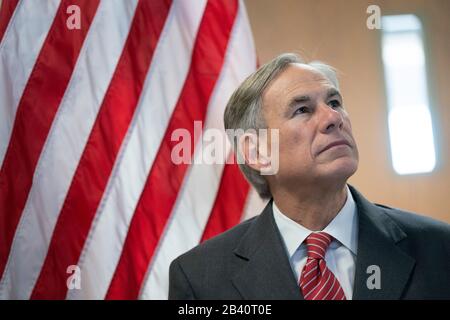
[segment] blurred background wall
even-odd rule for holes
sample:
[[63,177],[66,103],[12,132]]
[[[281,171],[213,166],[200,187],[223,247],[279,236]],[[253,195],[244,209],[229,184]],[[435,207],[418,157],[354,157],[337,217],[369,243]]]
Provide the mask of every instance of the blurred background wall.
[[[445,221],[450,222],[450,44],[450,0],[394,0],[376,1],[354,0],[245,0],[260,63],[261,65],[282,52],[294,52],[302,54],[307,60],[321,60],[335,66],[340,72],[340,80],[345,106],[349,112],[360,153],[360,162],[358,171],[350,180],[367,198],[374,202],[413,211]],[[365,24],[369,15],[366,11],[368,6],[373,4],[379,5],[382,15],[413,13],[421,19],[424,30],[427,61],[428,80],[437,159],[436,167],[431,173],[411,175],[398,175],[394,170],[391,162],[387,116],[386,94],[381,53],[381,37],[380,30],[369,30]]]

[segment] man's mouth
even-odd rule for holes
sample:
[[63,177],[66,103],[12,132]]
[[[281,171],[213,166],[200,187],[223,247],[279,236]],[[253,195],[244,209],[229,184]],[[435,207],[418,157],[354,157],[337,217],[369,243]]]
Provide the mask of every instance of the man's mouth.
[[351,147],[350,143],[346,140],[342,139],[341,140],[337,140],[330,143],[323,148],[319,153],[319,154],[334,147],[342,146],[346,146]]

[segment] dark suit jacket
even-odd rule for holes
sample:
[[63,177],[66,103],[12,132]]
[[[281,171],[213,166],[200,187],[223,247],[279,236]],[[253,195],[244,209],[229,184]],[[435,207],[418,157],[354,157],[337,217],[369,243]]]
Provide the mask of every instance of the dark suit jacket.
[[[450,225],[421,216],[369,202],[358,192],[350,186],[357,208],[359,224],[358,246],[353,294],[353,299],[450,299]],[[280,234],[273,217],[271,200],[261,214],[198,246],[174,260],[170,266],[169,299],[303,299],[302,295],[289,262]],[[381,278],[381,289],[368,289],[367,280],[372,273],[366,273],[369,265],[379,266]]]

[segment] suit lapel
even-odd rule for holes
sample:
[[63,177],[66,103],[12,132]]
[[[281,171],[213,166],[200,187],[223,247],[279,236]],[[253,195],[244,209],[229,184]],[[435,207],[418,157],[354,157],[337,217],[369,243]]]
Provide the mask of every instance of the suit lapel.
[[[354,188],[350,186],[358,210],[359,226],[358,246],[354,286],[353,299],[399,299],[402,295],[411,273],[415,264],[415,260],[400,249],[396,244],[401,241],[407,241],[407,236],[397,224],[378,207],[368,201],[358,192]],[[368,278],[375,275],[376,271],[372,270],[380,270],[380,289],[374,288],[370,289],[368,283],[373,282]],[[370,266],[375,266],[375,269],[367,271]]]
[[[380,208],[369,202],[355,188],[349,186],[357,206],[359,223],[358,247],[353,294],[353,299],[400,299],[415,265],[415,260],[400,249],[397,245],[400,241],[407,241],[407,236],[399,226]],[[272,202],[271,200],[264,210],[247,232],[234,252],[237,259],[242,259],[246,261],[244,267],[238,271],[231,281],[244,299],[303,299],[301,292],[291,268],[282,240],[274,220],[272,210]],[[367,283],[374,271],[367,271],[370,266],[379,267],[381,289],[370,289]]]
[[240,292],[244,299],[302,299],[301,294],[282,242],[281,236],[275,223],[272,212],[272,203],[271,200],[255,223],[250,228],[234,252],[237,258],[247,260],[246,265],[235,276],[232,280],[235,287]]

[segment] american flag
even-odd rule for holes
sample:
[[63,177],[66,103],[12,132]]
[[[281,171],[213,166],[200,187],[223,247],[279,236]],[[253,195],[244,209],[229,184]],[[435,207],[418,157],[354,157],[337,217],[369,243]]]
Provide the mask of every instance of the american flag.
[[[237,164],[224,164],[233,155],[229,143],[224,143],[225,152],[222,164],[176,164],[171,159],[171,152],[176,142],[170,138],[175,129],[183,128],[194,134],[194,121],[202,121],[203,132],[211,127],[223,130],[223,113],[227,100],[238,84],[256,68],[257,60],[244,2],[237,0],[2,0],[0,13],[0,299],[166,299],[168,294],[168,269],[171,261],[200,242],[225,230],[258,211],[263,203],[240,173]],[[199,147],[200,135],[191,151],[193,159],[201,157],[205,147]],[[79,277],[74,287],[69,286],[75,274]]]

